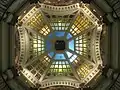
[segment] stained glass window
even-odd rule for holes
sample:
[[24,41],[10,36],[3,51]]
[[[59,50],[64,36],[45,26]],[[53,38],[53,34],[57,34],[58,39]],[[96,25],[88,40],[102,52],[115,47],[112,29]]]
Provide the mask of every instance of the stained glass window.
[[66,76],[70,74],[71,73],[72,73],[71,67],[70,66],[68,62],[69,61],[64,60],[62,61],[54,61],[51,66],[49,72],[48,70],[48,75],[49,75],[53,76],[51,75],[57,76],[61,75]]

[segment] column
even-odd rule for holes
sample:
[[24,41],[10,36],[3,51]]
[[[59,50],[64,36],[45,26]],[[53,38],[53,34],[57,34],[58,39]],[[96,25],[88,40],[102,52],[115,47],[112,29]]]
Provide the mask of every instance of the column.
[[8,68],[9,52],[9,25],[3,21],[1,21],[0,24],[0,35],[1,47],[0,54],[1,52],[0,56],[1,54],[0,59],[0,63],[1,61],[0,66],[0,71],[3,72]]
[[120,70],[120,38],[119,40],[120,34],[120,21],[116,19],[113,23],[112,25],[111,34],[111,62],[110,60],[111,64],[111,68],[118,70]]

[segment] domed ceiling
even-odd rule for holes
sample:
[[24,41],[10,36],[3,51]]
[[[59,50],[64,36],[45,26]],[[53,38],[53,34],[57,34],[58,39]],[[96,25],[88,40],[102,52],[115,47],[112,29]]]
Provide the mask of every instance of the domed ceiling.
[[27,13],[26,11],[24,15],[19,16],[19,19],[17,25],[16,23],[16,27],[19,33],[19,59],[17,62],[18,70],[22,75],[26,77],[26,80],[34,86],[40,88],[44,88],[52,86],[60,86],[58,85],[66,86],[70,86],[76,88],[80,88],[88,86],[91,81],[92,80],[96,81],[97,77],[101,75],[102,63],[100,51],[100,37],[102,29],[102,24],[99,23],[100,21],[89,9],[86,4],[82,3],[78,3],[70,5],[64,6],[56,6],[44,4],[38,3],[40,4],[33,6]]

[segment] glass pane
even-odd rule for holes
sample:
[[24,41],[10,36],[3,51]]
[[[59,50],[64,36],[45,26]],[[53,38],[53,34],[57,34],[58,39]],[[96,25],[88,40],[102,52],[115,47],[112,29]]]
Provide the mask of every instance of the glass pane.
[[66,52],[66,53],[68,56],[69,59],[73,54],[67,51]]
[[55,56],[55,60],[61,60],[65,59],[65,58],[64,54],[56,54]]
[[59,30],[59,27],[55,27],[55,30]]
[[52,43],[49,41],[47,41],[46,44],[46,50],[49,51],[52,47]]
[[33,47],[36,48],[37,48],[37,44],[33,44]]
[[70,59],[70,62],[73,62],[77,57],[77,55],[73,55]]
[[62,27],[61,30],[65,30],[65,27]]
[[53,38],[53,33],[51,33],[48,35],[49,39]]
[[58,26],[61,26],[61,23],[58,23]]
[[72,36],[69,32],[67,35],[67,39],[73,38],[72,37]]
[[52,58],[54,54],[54,52],[50,52],[48,55]]
[[71,40],[69,43],[69,49],[73,50],[74,52],[74,40]]
[[55,31],[55,35],[58,37],[63,37],[65,33],[66,32],[61,32],[57,31],[56,33]]

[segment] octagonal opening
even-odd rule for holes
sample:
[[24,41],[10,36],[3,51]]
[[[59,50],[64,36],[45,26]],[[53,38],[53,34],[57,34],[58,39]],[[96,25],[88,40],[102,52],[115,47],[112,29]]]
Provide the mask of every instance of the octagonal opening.
[[55,45],[55,50],[65,50],[65,41],[63,40],[56,40]]

